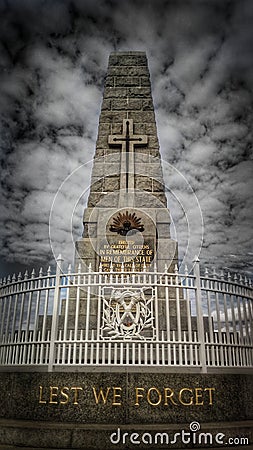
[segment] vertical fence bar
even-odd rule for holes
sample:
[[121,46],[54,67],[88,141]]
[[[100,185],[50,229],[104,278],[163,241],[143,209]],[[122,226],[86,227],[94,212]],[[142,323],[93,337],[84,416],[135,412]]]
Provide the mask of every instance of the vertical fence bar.
[[165,281],[165,300],[166,310],[165,308],[166,314],[166,340],[168,341],[170,338],[170,317],[169,298],[169,284],[167,271],[166,270]]
[[19,285],[17,283],[16,288],[15,300],[13,313],[12,320],[12,329],[11,336],[12,342],[14,341],[15,331],[16,316],[17,312],[18,300],[19,293],[18,292]]
[[179,283],[178,268],[176,264],[175,269],[175,280],[176,304],[176,308],[177,326],[177,337],[178,341],[181,341],[182,337],[181,328],[181,318],[180,303],[179,286],[178,288]]
[[201,294],[200,272],[199,261],[199,260],[196,256],[193,262],[195,263],[194,268],[194,272],[196,291],[196,305],[197,319],[198,339],[200,342],[200,361],[202,368],[202,373],[206,373],[207,371],[206,363],[205,340],[204,326],[203,315],[202,303]]
[[2,317],[0,329],[0,333],[1,341],[3,340],[4,336],[4,327],[6,315],[7,303],[7,296],[4,296],[2,299]]
[[215,296],[216,316],[217,320],[218,332],[218,343],[221,345],[217,347],[218,351],[218,358],[217,363],[223,367],[224,365],[224,353],[223,336],[222,332],[221,315],[220,297],[219,294],[219,283],[216,278],[216,273],[213,274],[215,278],[213,283],[214,283]]
[[49,351],[48,372],[52,372],[53,368],[55,351],[55,342],[57,338],[58,330],[58,318],[59,310],[58,312],[59,307],[60,289],[60,283],[61,267],[63,259],[62,259],[61,255],[59,255],[56,261],[57,262],[56,269],[56,275],[54,291],[54,300],[52,318],[51,331],[51,335]]
[[101,263],[99,267],[98,286],[98,295],[97,314],[97,339],[98,341],[100,337],[101,321],[101,311],[102,293],[102,267]]
[[208,323],[207,342],[210,344],[209,349],[210,352],[209,365],[215,365],[215,357],[214,336],[214,330],[213,315],[212,317],[213,310],[211,302],[211,295],[210,291],[211,287],[211,284],[209,278],[208,271],[206,268],[205,273],[205,278],[206,284],[205,282],[206,289],[205,289],[207,297],[207,303]]
[[39,276],[38,280],[37,289],[36,303],[34,317],[34,339],[38,340],[37,336],[38,322],[39,313],[41,298],[41,289],[40,291],[41,285],[41,279],[43,275],[42,271],[42,267],[39,272]]
[[[154,268],[154,279],[155,297],[154,301],[155,311],[155,328],[156,340],[159,340],[159,318],[158,299],[158,285],[157,266],[155,261]],[[145,275],[145,284],[146,282],[146,273]],[[149,281],[150,283],[150,280]]]
[[65,311],[64,322],[63,335],[62,354],[62,363],[65,364],[67,359],[66,353],[68,334],[68,330],[69,310],[69,300],[70,296],[71,276],[71,265],[68,266],[67,283],[67,287],[65,305]]
[[86,313],[86,325],[85,336],[85,340],[88,341],[89,337],[89,331],[90,315],[90,311],[91,293],[91,264],[89,264],[88,271],[88,281],[87,294]]
[[[190,366],[194,365],[193,364],[193,347],[192,343],[193,339],[192,334],[192,325],[191,312],[190,293],[190,289],[189,276],[187,267],[185,268],[186,296],[187,318],[188,339],[189,347],[189,358]],[[186,339],[187,341],[187,337],[186,335]],[[185,363],[187,364],[187,360]]]
[[73,355],[72,360],[73,360],[73,364],[76,364],[77,348],[78,333],[79,319],[80,300],[80,296],[81,274],[81,264],[79,264],[78,267],[77,285],[76,290],[76,294],[75,313],[74,334],[74,341],[72,351],[73,351]]
[[6,332],[6,336],[8,337],[9,340],[10,325],[11,321],[11,314],[12,300],[13,286],[9,284],[11,283],[10,277],[8,277],[8,281],[7,279],[9,285],[8,294],[8,298],[7,296],[8,302],[8,309],[6,321],[5,328]]
[[231,312],[232,320],[233,336],[232,341],[234,345],[233,350],[233,355],[234,359],[233,364],[235,366],[238,364],[239,356],[238,348],[237,344],[238,340],[238,336],[237,329],[235,311],[235,297],[233,294],[233,285],[231,285],[231,278],[229,273],[228,276],[229,293]]

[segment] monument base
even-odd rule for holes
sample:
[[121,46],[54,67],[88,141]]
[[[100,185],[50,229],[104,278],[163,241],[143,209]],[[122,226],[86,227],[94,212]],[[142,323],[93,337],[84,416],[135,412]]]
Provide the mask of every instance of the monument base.
[[[189,448],[212,448],[227,449],[228,445],[233,448],[242,449],[244,445],[247,450],[253,448],[248,442],[252,442],[252,431],[253,421],[242,422],[238,421],[229,423],[225,422],[217,423],[203,423],[201,427],[201,434],[196,432],[196,444],[188,443],[191,438],[187,436],[188,424],[178,425],[139,425],[134,427],[129,425],[125,425],[118,428],[112,426],[91,424],[87,425],[64,424],[60,423],[49,424],[44,422],[16,421],[12,421],[0,420],[1,435],[5,435],[4,444],[0,444],[0,449],[7,450],[11,450],[16,448],[29,450],[34,449],[38,450],[45,449],[49,450],[62,449],[83,449],[87,450],[102,449],[102,450],[144,448],[157,449],[174,448],[178,449]],[[234,440],[235,445],[231,444],[225,440],[221,445],[222,434]],[[186,431],[184,439],[187,444],[180,442],[178,437],[181,433],[183,429]],[[166,441],[167,435],[179,441],[174,444]],[[112,436],[114,444],[108,441],[108,436]],[[193,432],[191,435],[193,440]],[[11,442],[15,444],[7,444]]]
[[253,442],[253,433],[252,376],[247,374],[211,374],[138,372],[134,373],[112,372],[105,371],[85,373],[2,373],[0,383],[2,395],[0,415],[0,448],[65,449],[88,449],[143,448],[201,448],[210,447],[214,448],[248,446]]

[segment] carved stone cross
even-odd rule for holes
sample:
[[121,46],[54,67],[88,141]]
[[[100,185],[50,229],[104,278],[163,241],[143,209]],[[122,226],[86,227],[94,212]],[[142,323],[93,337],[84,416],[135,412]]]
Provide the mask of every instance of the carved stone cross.
[[121,176],[120,189],[125,191],[134,190],[134,147],[137,146],[147,145],[148,141],[147,135],[135,135],[133,131],[133,119],[123,119],[123,131],[121,135],[109,135],[108,140],[109,145],[121,145],[122,152],[121,161]]

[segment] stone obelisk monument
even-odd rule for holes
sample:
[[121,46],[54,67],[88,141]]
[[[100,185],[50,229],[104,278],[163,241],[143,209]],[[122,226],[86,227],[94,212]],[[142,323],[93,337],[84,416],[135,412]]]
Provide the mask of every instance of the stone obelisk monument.
[[149,73],[146,55],[141,52],[123,52],[110,54],[109,62],[100,117],[88,205],[83,217],[84,229],[83,237],[76,245],[76,264],[81,262],[83,269],[91,264],[92,270],[98,270],[100,263],[103,270],[130,270],[134,267],[138,271],[156,266],[162,272],[166,263],[171,270],[177,259],[177,244],[170,236],[170,216],[167,206],[162,172]]
[[[162,274],[166,268],[172,273],[178,261],[177,242],[170,238],[170,215],[167,205],[151,89],[150,78],[146,54],[141,52],[122,52],[110,54],[99,123],[88,204],[84,212],[83,221],[84,228],[83,236],[76,244],[75,267],[77,271],[127,272],[156,271]],[[165,298],[165,289],[156,288],[159,300],[155,320],[161,331],[166,329]],[[95,285],[91,292],[92,299],[89,313],[93,331],[99,328],[97,305],[98,291]],[[171,328],[177,330],[176,295],[175,291],[172,287],[170,295]],[[86,323],[87,312],[86,301],[87,293],[84,288],[80,295],[79,323]],[[68,321],[70,330],[74,327],[76,306],[76,290],[72,289],[69,300],[71,307]],[[183,329],[187,329],[186,306],[181,289],[180,297],[182,321],[180,325]],[[60,323],[64,323],[65,309],[64,300]],[[151,290],[146,290],[146,295],[151,296]]]
[[[111,53],[104,92],[88,204],[83,217],[84,229],[83,236],[76,244],[75,273],[62,274],[59,265],[56,275],[25,277],[3,285],[1,330],[7,328],[6,338],[4,332],[0,355],[5,362],[0,379],[1,400],[0,415],[0,449],[83,449],[87,450],[190,448],[239,448],[252,443],[252,375],[249,333],[252,329],[244,327],[251,288],[229,283],[227,288],[223,276],[217,288],[216,281],[205,276],[202,291],[199,270],[182,281],[176,270],[177,244],[170,236],[170,216],[166,200],[146,55],[140,52]],[[221,325],[221,313],[215,325],[215,316],[210,314],[211,303],[216,303],[216,314],[224,298],[225,320]],[[235,296],[236,308],[232,310],[232,326],[238,318],[241,329],[224,331],[233,302]],[[200,303],[205,297],[210,311],[206,321]],[[19,327],[15,329],[16,319],[9,328],[11,314],[19,316]],[[37,313],[39,319],[34,323],[29,319]],[[207,362],[210,373],[205,372]]]

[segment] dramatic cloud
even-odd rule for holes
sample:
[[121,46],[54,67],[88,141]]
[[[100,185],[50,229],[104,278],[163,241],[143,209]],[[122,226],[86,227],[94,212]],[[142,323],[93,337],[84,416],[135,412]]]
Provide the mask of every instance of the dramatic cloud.
[[[252,90],[253,78],[252,33],[253,5],[251,0],[233,1],[200,1],[132,0],[124,1],[88,0],[44,1],[40,0],[6,1],[0,1],[1,26],[0,45],[1,184],[1,272],[12,271],[24,266],[44,266],[52,260],[58,250],[64,252],[64,248],[82,233],[82,215],[90,179],[91,161],[93,157],[105,74],[110,51],[139,50],[147,52],[151,74],[154,101],[169,204],[176,234],[179,241],[180,256],[183,257],[189,233],[185,213],[190,216],[195,228],[190,230],[193,242],[198,245],[201,227],[196,205],[191,203],[191,194],[185,187],[184,176],[195,193],[203,215],[204,227],[204,239],[200,257],[203,263],[241,271],[253,275],[252,222],[253,163],[252,158]],[[69,250],[65,256],[68,261],[71,257]]]

